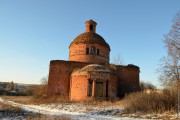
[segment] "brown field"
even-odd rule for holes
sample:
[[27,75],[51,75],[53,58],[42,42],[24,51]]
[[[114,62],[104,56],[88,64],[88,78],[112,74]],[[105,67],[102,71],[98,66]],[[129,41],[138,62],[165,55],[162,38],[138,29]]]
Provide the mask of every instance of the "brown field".
[[[118,114],[115,116],[124,117],[136,118],[151,119],[155,119],[170,120],[168,119],[175,120],[176,118],[176,109],[174,105],[176,105],[175,95],[174,94],[176,93],[169,91],[164,91],[160,93],[153,92],[151,93],[145,93],[141,92],[135,93],[128,95],[123,99],[121,100],[119,99],[111,101],[112,100],[96,100],[92,99],[78,103],[74,103],[64,98],[58,97],[47,98],[30,96],[2,96],[0,97],[7,101],[12,101],[23,104],[37,104],[35,105],[43,104],[47,104],[51,103],[56,104],[78,104],[94,106],[101,108],[111,107],[111,106],[116,108],[119,109],[126,108],[123,110],[125,110],[122,114]],[[7,114],[11,114],[14,110],[17,113],[21,113],[22,115],[23,111],[19,108],[13,107],[0,102],[0,110],[1,112],[5,112],[5,110]],[[52,119],[48,116],[40,114],[36,114],[29,112],[28,111],[28,116],[25,117],[28,118],[32,118],[31,117],[39,119]],[[69,118],[62,118],[54,117],[53,119],[61,120],[69,120]],[[87,109],[87,111],[91,111],[91,109]]]

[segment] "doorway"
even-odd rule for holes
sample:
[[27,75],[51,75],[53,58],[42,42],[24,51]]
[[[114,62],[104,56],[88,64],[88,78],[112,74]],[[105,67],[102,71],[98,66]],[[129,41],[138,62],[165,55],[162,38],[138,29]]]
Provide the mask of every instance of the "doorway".
[[96,82],[96,88],[95,97],[103,97],[103,82]]

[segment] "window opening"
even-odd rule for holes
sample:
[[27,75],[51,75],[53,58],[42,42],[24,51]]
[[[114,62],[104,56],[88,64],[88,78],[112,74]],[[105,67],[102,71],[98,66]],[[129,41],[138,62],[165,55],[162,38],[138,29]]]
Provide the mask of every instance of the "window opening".
[[92,96],[92,83],[94,82],[89,80],[88,84],[89,82],[88,87],[88,96]]
[[96,88],[95,95],[98,99],[98,97],[103,97],[103,82],[96,82]]
[[97,55],[99,55],[100,51],[100,49],[97,49]]
[[86,48],[86,54],[89,54],[89,48]]
[[91,54],[94,55],[95,53],[95,46],[92,46],[91,49]]
[[106,97],[108,97],[108,89],[109,81],[106,81]]
[[93,25],[90,25],[90,30],[93,30]]

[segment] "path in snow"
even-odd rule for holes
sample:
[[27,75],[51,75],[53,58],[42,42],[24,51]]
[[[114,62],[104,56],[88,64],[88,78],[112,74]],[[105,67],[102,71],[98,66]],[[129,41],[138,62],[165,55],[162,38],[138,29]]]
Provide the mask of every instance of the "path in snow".
[[[122,118],[114,116],[108,115],[108,113],[108,112],[105,111],[111,111],[111,115],[114,112],[121,112],[122,110],[123,109],[117,110],[119,109],[109,108],[105,108],[93,107],[89,107],[89,105],[71,104],[73,103],[64,104],[66,103],[62,104],[60,103],[59,105],[51,104],[33,105],[26,105],[18,103],[11,101],[6,101],[1,98],[0,97],[0,102],[11,105],[15,107],[19,107],[24,110],[36,113],[38,113],[53,116],[67,117],[72,119],[85,120],[89,119],[92,120],[135,120],[134,118]],[[107,114],[107,115],[101,115],[101,113],[106,114]],[[136,119],[136,120],[140,120],[141,119]]]

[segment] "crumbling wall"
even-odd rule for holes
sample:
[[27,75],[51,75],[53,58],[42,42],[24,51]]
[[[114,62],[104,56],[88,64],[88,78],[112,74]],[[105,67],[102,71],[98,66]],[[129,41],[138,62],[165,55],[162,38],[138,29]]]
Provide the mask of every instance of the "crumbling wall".
[[56,60],[52,60],[50,63],[49,75],[48,82],[48,96],[59,95],[67,97],[69,96],[70,84],[70,77],[73,70],[74,69],[81,68],[87,65],[89,63],[85,63],[70,61]]
[[117,67],[118,81],[118,86],[117,95],[120,97],[122,97],[127,93],[133,92],[139,90],[139,71],[140,73],[139,67],[133,65],[129,65],[127,66],[119,66]]
[[70,100],[75,101],[82,101],[86,99],[87,99],[88,82],[88,80],[89,76],[87,75],[80,75],[78,76],[73,76],[71,79],[71,83],[70,83],[71,85]]
[[109,81],[108,86],[109,84],[108,89],[108,98],[116,98],[117,96],[117,86],[118,88],[117,81],[117,74],[113,73],[111,73],[110,76],[110,81],[109,79],[108,83]]
[[[77,62],[73,61],[54,60],[50,62],[49,76],[48,81],[48,96],[59,95],[69,97],[70,89],[70,81],[72,72],[76,69],[80,69],[92,63]],[[139,89],[139,67],[130,65],[126,66],[116,66],[117,69],[115,73],[110,73],[110,78],[107,77],[106,80],[109,80],[108,87],[108,97],[111,98],[115,97],[117,95],[118,97],[122,97],[123,96],[127,93],[131,92],[136,91]],[[77,81],[79,80],[78,84],[82,83],[83,85],[83,89],[87,88],[88,83],[85,83],[89,81],[86,78],[86,81],[83,81],[84,77],[82,79],[77,77],[78,78],[75,77],[73,81]],[[87,96],[87,89],[83,95],[84,97],[85,93]],[[100,77],[107,76],[105,75],[100,75]],[[106,90],[104,86],[104,91]],[[96,77],[98,77],[97,74]],[[82,98],[82,96],[79,97]]]

